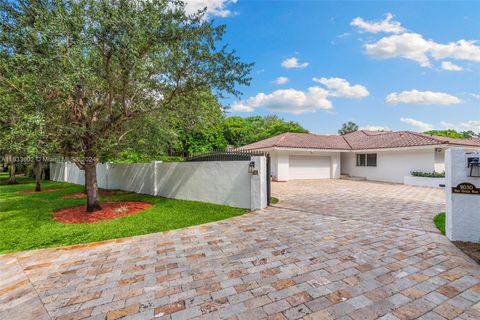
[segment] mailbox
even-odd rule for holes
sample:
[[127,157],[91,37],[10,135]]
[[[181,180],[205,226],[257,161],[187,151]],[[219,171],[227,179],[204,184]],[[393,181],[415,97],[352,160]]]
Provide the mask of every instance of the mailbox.
[[467,166],[469,170],[469,177],[480,177],[480,157],[476,155],[477,156],[471,156],[467,157]]

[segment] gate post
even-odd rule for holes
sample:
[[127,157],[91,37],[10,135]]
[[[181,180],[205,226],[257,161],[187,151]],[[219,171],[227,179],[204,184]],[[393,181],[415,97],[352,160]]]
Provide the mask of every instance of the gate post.
[[451,148],[446,150],[445,161],[445,167],[446,183],[445,187],[446,201],[446,222],[445,226],[446,236],[453,241],[457,240],[461,241],[476,242],[480,242],[480,176],[476,175],[470,173],[469,160],[480,157],[480,149],[477,153],[469,152],[462,148]]
[[250,190],[251,194],[251,210],[259,210],[267,207],[267,196],[266,161],[266,156],[252,156],[251,159],[255,164],[254,171],[251,176],[251,186]]
[[153,196],[157,196],[159,191],[158,188],[158,175],[159,167],[162,162],[163,161],[153,161],[153,182]]

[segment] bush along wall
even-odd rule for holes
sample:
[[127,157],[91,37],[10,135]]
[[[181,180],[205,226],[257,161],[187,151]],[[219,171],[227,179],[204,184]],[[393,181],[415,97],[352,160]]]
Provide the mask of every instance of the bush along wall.
[[416,171],[411,171],[411,175],[414,176],[421,177],[440,178],[444,178],[445,176],[445,172],[438,172],[434,171],[430,172]]

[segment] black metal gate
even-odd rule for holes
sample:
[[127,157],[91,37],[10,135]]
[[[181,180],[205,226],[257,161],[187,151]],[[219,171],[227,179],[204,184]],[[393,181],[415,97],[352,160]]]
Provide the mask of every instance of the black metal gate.
[[267,204],[270,205],[271,201],[271,159],[269,154],[265,152],[254,151],[250,150],[240,150],[217,150],[210,152],[198,154],[191,156],[185,160],[189,162],[202,161],[251,161],[251,156],[266,156],[266,182]]

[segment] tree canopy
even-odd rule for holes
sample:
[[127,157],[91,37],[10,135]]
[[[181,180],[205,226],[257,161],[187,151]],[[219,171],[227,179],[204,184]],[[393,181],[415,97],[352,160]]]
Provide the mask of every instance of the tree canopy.
[[453,129],[450,129],[446,130],[435,130],[425,131],[424,134],[429,134],[429,135],[445,137],[460,139],[466,139],[470,138],[479,137],[480,136],[480,132],[476,134],[476,133],[470,130],[468,131],[460,131],[460,132]]
[[349,122],[343,124],[341,129],[338,130],[338,134],[342,135],[346,135],[345,134],[357,131],[359,129],[358,125],[351,121],[347,121]]
[[255,116],[244,118],[236,116],[227,118],[224,123],[224,133],[227,144],[235,147],[239,147],[248,144],[264,139],[287,132],[304,133],[308,133],[308,130],[304,129],[299,123],[291,121],[286,121],[275,115],[265,116],[266,117],[259,116]]
[[131,124],[149,114],[186,113],[180,107],[197,108],[195,104],[175,103],[195,93],[209,91],[220,97],[224,94],[239,95],[236,85],[248,85],[250,81],[249,75],[252,65],[241,62],[234,52],[224,45],[219,46],[226,28],[205,18],[205,11],[189,14],[185,13],[183,2],[168,0],[135,1],[123,0],[50,0],[43,1],[27,0],[17,1],[1,0],[0,5],[0,38],[2,42],[0,54],[8,59],[17,59],[24,62],[23,67],[34,69],[39,81],[35,81],[29,91],[41,95],[42,111],[49,130],[58,142],[58,152],[64,156],[71,157],[80,168],[85,170],[88,212],[100,209],[95,171],[96,163],[112,155],[135,128]]

